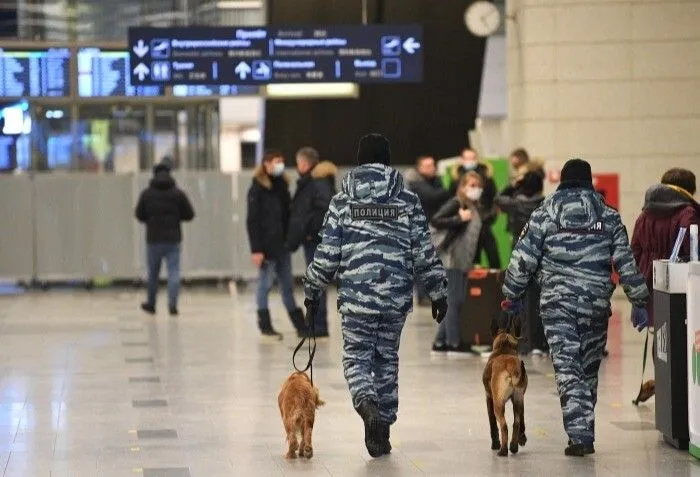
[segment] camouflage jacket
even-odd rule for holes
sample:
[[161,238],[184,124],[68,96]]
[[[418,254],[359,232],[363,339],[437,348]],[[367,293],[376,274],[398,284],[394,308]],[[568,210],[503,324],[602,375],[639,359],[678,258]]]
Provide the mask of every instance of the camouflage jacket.
[[533,212],[513,252],[503,286],[504,295],[511,300],[522,297],[531,279],[535,276],[542,288],[541,299],[542,313],[572,313],[597,317],[611,314],[610,299],[615,287],[611,279],[613,264],[620,277],[620,282],[627,296],[634,306],[645,307],[649,294],[645,282],[633,257],[626,230],[617,211],[604,203],[602,197],[591,188],[561,188],[549,197]]
[[305,291],[307,297],[316,298],[338,274],[338,309],[341,314],[405,314],[412,311],[414,278],[422,280],[431,299],[435,300],[446,296],[446,273],[431,241],[426,218],[416,195],[405,189],[402,176],[394,169],[378,164],[359,166],[344,177],[341,192],[334,196],[324,221],[321,242],[305,275]]

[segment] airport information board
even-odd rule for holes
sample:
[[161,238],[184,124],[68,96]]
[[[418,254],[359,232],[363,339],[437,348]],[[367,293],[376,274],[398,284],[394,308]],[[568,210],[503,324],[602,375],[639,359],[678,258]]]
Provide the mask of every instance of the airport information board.
[[174,27],[170,28],[138,27],[129,28],[129,45],[131,82],[135,85],[181,84],[196,85],[236,84],[241,85],[261,85],[273,83],[345,82],[364,83],[386,83],[421,82],[423,75],[423,49],[422,28],[418,25],[338,25],[339,26],[267,27]]
[[66,97],[70,95],[70,48],[27,49],[0,49],[0,97],[14,98],[29,97]]
[[172,89],[173,96],[178,97],[197,97],[220,96],[224,97],[228,96],[249,95],[254,95],[259,94],[259,89],[255,86],[245,85],[247,86],[229,85],[174,85]]
[[123,50],[104,49],[92,47],[90,48],[79,48],[77,54],[78,82],[78,95],[83,98],[137,96],[150,97],[163,95],[165,87],[161,85],[135,86],[131,84],[131,77],[129,73],[129,55],[127,51]]

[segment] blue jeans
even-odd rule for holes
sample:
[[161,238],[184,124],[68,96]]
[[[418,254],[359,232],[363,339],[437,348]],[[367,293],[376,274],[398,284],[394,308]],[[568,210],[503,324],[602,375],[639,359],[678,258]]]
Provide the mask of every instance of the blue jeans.
[[257,310],[269,310],[268,296],[273,284],[275,274],[279,285],[283,302],[286,309],[290,313],[297,309],[297,306],[294,297],[294,288],[291,264],[291,256],[288,252],[273,261],[265,259],[259,271],[259,281],[256,296]]
[[[327,313],[327,296],[325,291],[320,295],[318,312],[314,318],[314,332],[317,334],[325,334],[328,332]],[[304,253],[307,266],[313,261],[314,256],[318,243],[305,241],[303,244]]]
[[165,258],[167,268],[168,280],[168,288],[169,306],[172,310],[177,308],[180,280],[180,243],[155,243],[147,245],[148,279],[147,304],[155,307],[161,263]]
[[440,324],[435,339],[435,344],[446,344],[452,347],[458,347],[461,343],[461,335],[460,314],[461,308],[466,299],[466,275],[463,270],[455,269],[446,269],[448,284],[447,298],[448,308],[447,315]]

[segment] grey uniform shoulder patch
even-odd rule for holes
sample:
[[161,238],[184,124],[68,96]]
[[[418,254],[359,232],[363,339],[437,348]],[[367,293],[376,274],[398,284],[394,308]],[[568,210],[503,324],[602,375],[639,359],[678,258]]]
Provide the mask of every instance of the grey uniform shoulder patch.
[[369,205],[351,205],[351,216],[352,220],[364,220],[387,221],[397,220],[399,217],[399,207],[395,205],[367,204]]

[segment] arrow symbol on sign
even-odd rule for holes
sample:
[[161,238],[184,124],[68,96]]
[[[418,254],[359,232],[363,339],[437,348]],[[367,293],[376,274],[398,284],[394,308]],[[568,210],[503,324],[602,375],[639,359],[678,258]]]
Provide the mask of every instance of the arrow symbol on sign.
[[143,81],[146,75],[147,76],[148,75],[150,71],[148,67],[142,63],[139,63],[133,71],[134,74],[137,75],[140,81]]
[[133,50],[136,55],[140,58],[144,57],[148,52],[150,48],[146,45],[142,39],[139,39],[137,45],[133,47]]
[[245,80],[247,77],[252,71],[251,67],[245,62],[240,62],[236,67],[234,70],[234,73],[239,76],[240,80]]
[[421,44],[416,41],[413,37],[409,37],[403,44],[404,49],[410,54],[414,54],[421,46]]

